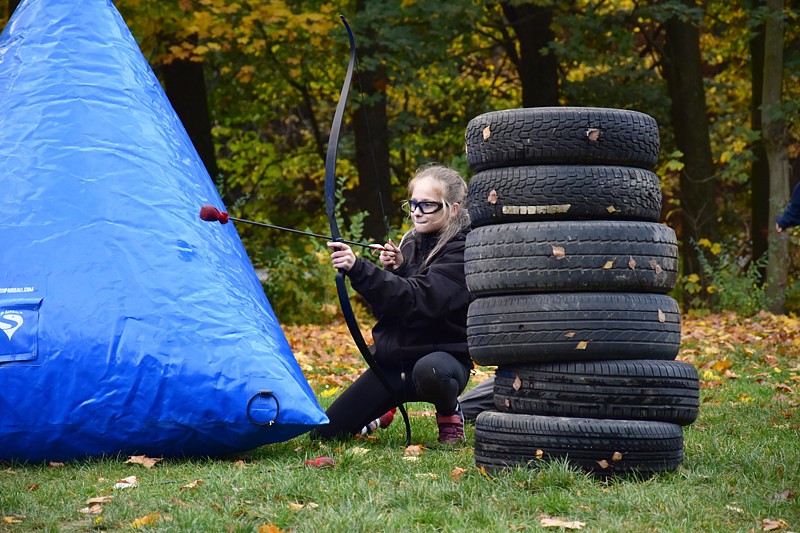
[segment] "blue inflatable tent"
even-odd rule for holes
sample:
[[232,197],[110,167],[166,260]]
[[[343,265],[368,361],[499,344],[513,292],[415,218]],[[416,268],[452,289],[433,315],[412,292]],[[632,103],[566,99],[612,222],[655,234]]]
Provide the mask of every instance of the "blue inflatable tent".
[[199,220],[199,206],[209,203],[222,208],[221,200],[180,122],[130,32],[110,0],[24,0],[0,37],[0,164],[3,186],[0,207],[0,460],[65,460],[105,454],[144,454],[152,456],[218,456],[287,440],[327,422],[287,343],[233,225],[208,224]]

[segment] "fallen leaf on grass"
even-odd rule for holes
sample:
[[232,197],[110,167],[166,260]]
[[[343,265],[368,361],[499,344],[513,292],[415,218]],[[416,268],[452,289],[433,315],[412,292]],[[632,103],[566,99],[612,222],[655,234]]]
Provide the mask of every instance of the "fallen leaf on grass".
[[303,504],[296,502],[290,502],[288,505],[291,510],[296,512],[306,508],[317,508],[320,506],[314,502],[310,502]]
[[79,512],[87,514],[98,514],[102,513],[102,505],[98,504],[96,504],[80,509],[79,508]]
[[127,461],[126,459],[125,464],[139,464],[147,468],[151,468],[158,462],[162,461],[162,458],[150,458],[146,456],[142,455],[140,456],[131,456]]
[[113,500],[108,496],[103,496],[99,497],[89,498],[86,502],[87,505],[96,504],[109,503]]
[[3,522],[9,524],[16,523],[20,523],[27,517],[24,515],[20,515],[14,514],[16,515],[4,516],[3,518]]
[[731,505],[727,505],[724,507],[728,510],[739,513],[743,513],[744,511],[743,509]]
[[435,474],[431,473],[419,473],[415,474],[415,477],[420,478],[428,478],[434,480],[435,480],[439,477]]
[[40,485],[36,484],[32,484],[27,486],[26,485],[26,490],[30,491],[34,491],[38,489]]
[[136,476],[129,476],[122,479],[117,480],[116,484],[114,485],[114,489],[121,489],[132,488],[138,486],[138,480]]
[[584,522],[576,521],[567,521],[560,518],[541,515],[540,518],[540,525],[543,527],[561,527],[567,529],[582,529],[586,525]]
[[160,518],[160,513],[153,513],[137,519],[133,521],[130,525],[133,527],[138,528],[143,526],[147,526],[155,524]]
[[368,449],[361,447],[354,447],[350,449],[349,448],[348,452],[353,455],[360,456],[367,454],[370,451]]
[[62,462],[49,462],[48,465],[49,468],[59,468],[64,466],[64,463]]
[[477,467],[478,471],[487,479],[489,480],[493,479],[488,475],[484,466],[479,466],[481,467]]
[[185,490],[189,490],[197,488],[198,486],[202,484],[202,480],[198,479],[179,487],[181,491]]
[[466,471],[465,469],[459,467],[455,467],[450,473],[450,479],[454,481],[460,481],[462,476]]
[[326,456],[322,456],[314,459],[305,461],[305,465],[318,468],[331,467],[336,465],[335,461],[333,458]]
[[423,453],[424,446],[420,445],[411,445],[406,447],[404,451],[404,456],[417,456]]
[[781,519],[771,519],[767,518],[762,520],[762,531],[773,531],[781,529],[784,529],[788,527],[788,523]]
[[796,494],[792,492],[788,489],[774,495],[774,501],[784,501],[791,500],[796,498]]
[[284,533],[284,531],[271,523],[269,524],[263,524],[259,526],[257,532],[260,533]]

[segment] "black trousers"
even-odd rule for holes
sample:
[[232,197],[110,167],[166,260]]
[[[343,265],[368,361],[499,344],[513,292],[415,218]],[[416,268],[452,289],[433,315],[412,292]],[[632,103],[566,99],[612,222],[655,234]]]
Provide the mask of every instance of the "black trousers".
[[401,404],[407,402],[428,402],[435,405],[437,413],[445,416],[454,414],[457,404],[457,397],[465,388],[469,378],[469,369],[447,352],[433,352],[421,358],[410,368],[381,367],[390,383],[391,392],[384,386],[370,368],[341,394],[326,411],[330,423],[315,429],[311,434],[313,438],[324,438],[349,437],[355,435],[368,423]]

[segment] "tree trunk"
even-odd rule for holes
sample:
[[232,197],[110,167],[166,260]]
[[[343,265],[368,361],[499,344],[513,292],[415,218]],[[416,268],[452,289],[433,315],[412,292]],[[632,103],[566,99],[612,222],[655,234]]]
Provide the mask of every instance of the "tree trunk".
[[[529,4],[518,4],[502,3],[503,12],[516,33],[519,44],[519,57],[516,61],[522,88],[522,107],[555,106],[559,104],[558,63],[556,56],[547,48],[556,38],[550,27],[553,17],[553,9],[549,7],[541,7]],[[515,58],[517,54],[509,54],[510,58]]]
[[[762,130],[769,168],[770,201],[769,206],[769,220],[774,221],[781,213],[789,199],[789,189],[788,134],[781,106],[783,63],[784,29],[783,12],[784,4],[783,0],[766,0],[769,16],[765,25],[765,31],[762,115]],[[788,271],[788,244],[786,234],[771,231],[769,235],[769,253],[765,291],[770,311],[783,314]]]
[[[769,230],[772,226],[769,219],[769,169],[763,139],[753,142],[752,148],[754,159],[751,165],[750,179],[751,189],[751,216],[752,260],[755,261],[762,257],[767,251]],[[764,68],[764,24],[760,25],[754,29],[750,42],[751,62],[751,129],[755,132],[761,132],[761,126],[762,116],[761,111],[762,91]],[[764,0],[750,0],[750,9],[754,10],[764,5]],[[766,273],[766,268],[761,268],[760,273],[761,280],[765,279]]]
[[212,179],[216,180],[219,173],[211,131],[211,125],[202,63],[185,60],[176,60],[168,64],[162,65],[161,69],[165,85],[165,92],[188,134],[204,165]]
[[[370,70],[359,70],[356,74],[353,98],[351,106],[356,110],[353,115],[356,151],[356,165],[359,177],[359,185],[347,193],[347,204],[351,211],[365,211],[369,215],[364,222],[364,238],[384,243],[388,225],[387,216],[394,216],[396,210],[386,213],[392,205],[386,87],[388,82],[385,68],[380,66]],[[358,49],[361,57],[372,57],[380,55],[381,51],[379,43],[371,28],[363,27],[362,34],[367,45]],[[364,10],[365,0],[359,0],[357,10]]]
[[[681,204],[681,251],[684,275],[698,274],[704,287],[709,281],[704,274],[698,258],[696,244],[702,237],[718,243],[719,227],[717,217],[715,171],[712,158],[703,80],[698,27],[690,21],[674,16],[666,22],[666,41],[664,63],[664,71],[672,104],[671,114],[677,147],[683,154],[684,167],[681,172],[679,182],[679,196]],[[701,297],[708,302],[712,297],[703,290]],[[694,6],[693,0],[683,0],[687,5]]]

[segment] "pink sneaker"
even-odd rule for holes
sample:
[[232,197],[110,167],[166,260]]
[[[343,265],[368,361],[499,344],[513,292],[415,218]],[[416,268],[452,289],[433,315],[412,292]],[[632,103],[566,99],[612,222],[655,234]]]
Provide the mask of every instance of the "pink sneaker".
[[466,440],[464,432],[464,418],[459,411],[449,416],[444,416],[437,414],[436,417],[439,433],[438,442],[442,443],[451,444],[461,442]]

